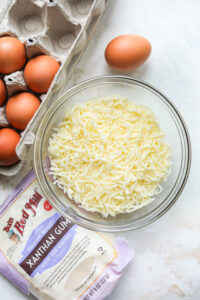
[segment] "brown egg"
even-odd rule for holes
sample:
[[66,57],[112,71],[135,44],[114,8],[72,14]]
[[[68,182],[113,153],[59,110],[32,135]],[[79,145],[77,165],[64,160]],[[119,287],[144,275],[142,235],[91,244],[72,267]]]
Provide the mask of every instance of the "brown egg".
[[122,35],[115,38],[107,45],[105,52],[105,58],[107,62],[113,69],[125,71],[132,70],[142,65],[149,56],[151,52],[151,45],[148,40],[141,36],[128,34],[126,35]]
[[26,51],[24,45],[17,39],[13,37],[7,36],[0,38],[0,73],[7,74],[17,71],[23,68],[26,62]]
[[6,115],[7,119],[12,126],[18,129],[23,130],[24,130],[31,119],[39,107],[40,106],[40,102],[38,98],[32,94],[27,92],[24,92],[17,94],[10,98],[7,103],[6,106]]
[[7,93],[6,88],[4,83],[0,78],[0,106],[3,105],[6,99]]
[[20,135],[15,131],[13,129],[7,128],[2,128],[4,129],[0,129],[0,166],[9,166],[14,164],[19,161],[19,159],[16,154],[16,147],[20,139]]
[[24,77],[27,84],[32,90],[38,93],[46,93],[48,90],[54,77],[58,70],[60,66],[60,64],[53,58],[47,55],[42,55],[31,59],[27,64],[25,67],[24,73]]

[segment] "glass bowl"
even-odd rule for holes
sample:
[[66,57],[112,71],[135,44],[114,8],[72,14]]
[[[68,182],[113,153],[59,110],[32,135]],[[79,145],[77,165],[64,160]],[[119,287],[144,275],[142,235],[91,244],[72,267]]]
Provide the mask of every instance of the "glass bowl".
[[[58,99],[49,109],[46,113],[38,129],[34,144],[34,168],[40,186],[48,200],[62,215],[71,221],[81,226],[97,231],[106,231],[110,232],[123,231],[139,228],[153,221],[165,213],[173,204],[176,201],[184,187],[187,180],[190,168],[191,154],[190,138],[185,124],[179,112],[169,99],[156,89],[145,82],[130,78],[121,76],[104,76],[85,81],[71,88]],[[48,144],[53,130],[62,120],[67,109],[78,103],[86,101],[95,98],[112,95],[116,94],[127,97],[132,100],[137,104],[145,105],[151,108],[157,117],[161,128],[166,135],[165,140],[170,145],[172,154],[172,170],[166,181],[162,183],[163,191],[156,196],[156,200],[144,207],[131,213],[120,214],[114,217],[103,218],[100,214],[88,212],[81,208],[67,197],[53,182],[49,173],[50,164],[48,156]]]

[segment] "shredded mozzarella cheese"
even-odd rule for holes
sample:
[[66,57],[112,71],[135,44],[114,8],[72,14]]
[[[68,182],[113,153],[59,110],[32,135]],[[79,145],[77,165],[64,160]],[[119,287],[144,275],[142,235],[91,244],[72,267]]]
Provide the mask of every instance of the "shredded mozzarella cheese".
[[114,216],[120,213],[129,213],[155,200],[154,195],[161,192],[162,188],[160,184],[170,172],[170,147],[163,141],[164,135],[160,128],[156,118],[152,110],[141,105],[137,105],[128,99],[117,96],[111,96],[76,105],[72,109],[67,111],[63,121],[55,130],[49,142],[49,152],[51,163],[51,173],[56,184],[72,199],[82,207],[91,212],[98,212],[105,217],[109,215]]

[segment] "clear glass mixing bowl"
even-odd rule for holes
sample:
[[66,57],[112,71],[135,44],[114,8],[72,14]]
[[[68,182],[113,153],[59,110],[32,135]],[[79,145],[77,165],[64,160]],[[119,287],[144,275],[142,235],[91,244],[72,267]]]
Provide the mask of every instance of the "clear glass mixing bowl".
[[[49,201],[61,214],[73,222],[90,229],[98,231],[107,231],[111,232],[120,231],[124,231],[141,227],[153,221],[165,213],[173,204],[176,201],[184,187],[187,180],[190,168],[191,155],[191,151],[189,135],[185,124],[180,114],[174,105],[163,94],[153,87],[148,84],[138,80],[126,77],[118,76],[104,76],[85,81],[73,87],[60,97],[49,109],[46,113],[38,129],[35,140],[34,147],[34,167],[37,178],[42,190]],[[52,134],[52,129],[56,127],[62,120],[67,109],[80,102],[88,101],[89,99],[112,95],[116,94],[127,97],[131,100],[138,104],[146,105],[152,109],[157,117],[161,128],[166,135],[166,141],[170,145],[172,153],[172,168],[171,173],[167,179],[162,185],[163,189],[162,193],[158,194],[155,201],[145,207],[128,214],[120,214],[115,217],[104,218],[99,213],[90,213],[82,209],[72,201],[53,183],[51,178],[48,174],[50,165],[48,157],[48,147],[49,139]]]

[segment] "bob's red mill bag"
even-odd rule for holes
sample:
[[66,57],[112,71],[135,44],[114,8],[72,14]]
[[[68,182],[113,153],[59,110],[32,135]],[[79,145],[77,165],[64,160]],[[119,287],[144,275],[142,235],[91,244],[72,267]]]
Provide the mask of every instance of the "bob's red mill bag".
[[0,270],[6,277],[26,294],[33,293],[38,299],[67,300],[74,300],[78,299],[87,300],[98,300],[103,299],[110,294],[121,275],[122,270],[134,256],[133,252],[122,238],[115,238],[111,234],[107,240],[106,236],[83,228],[72,223],[59,214],[48,202],[45,198],[39,187],[33,171],[32,170],[6,199],[0,207]]

